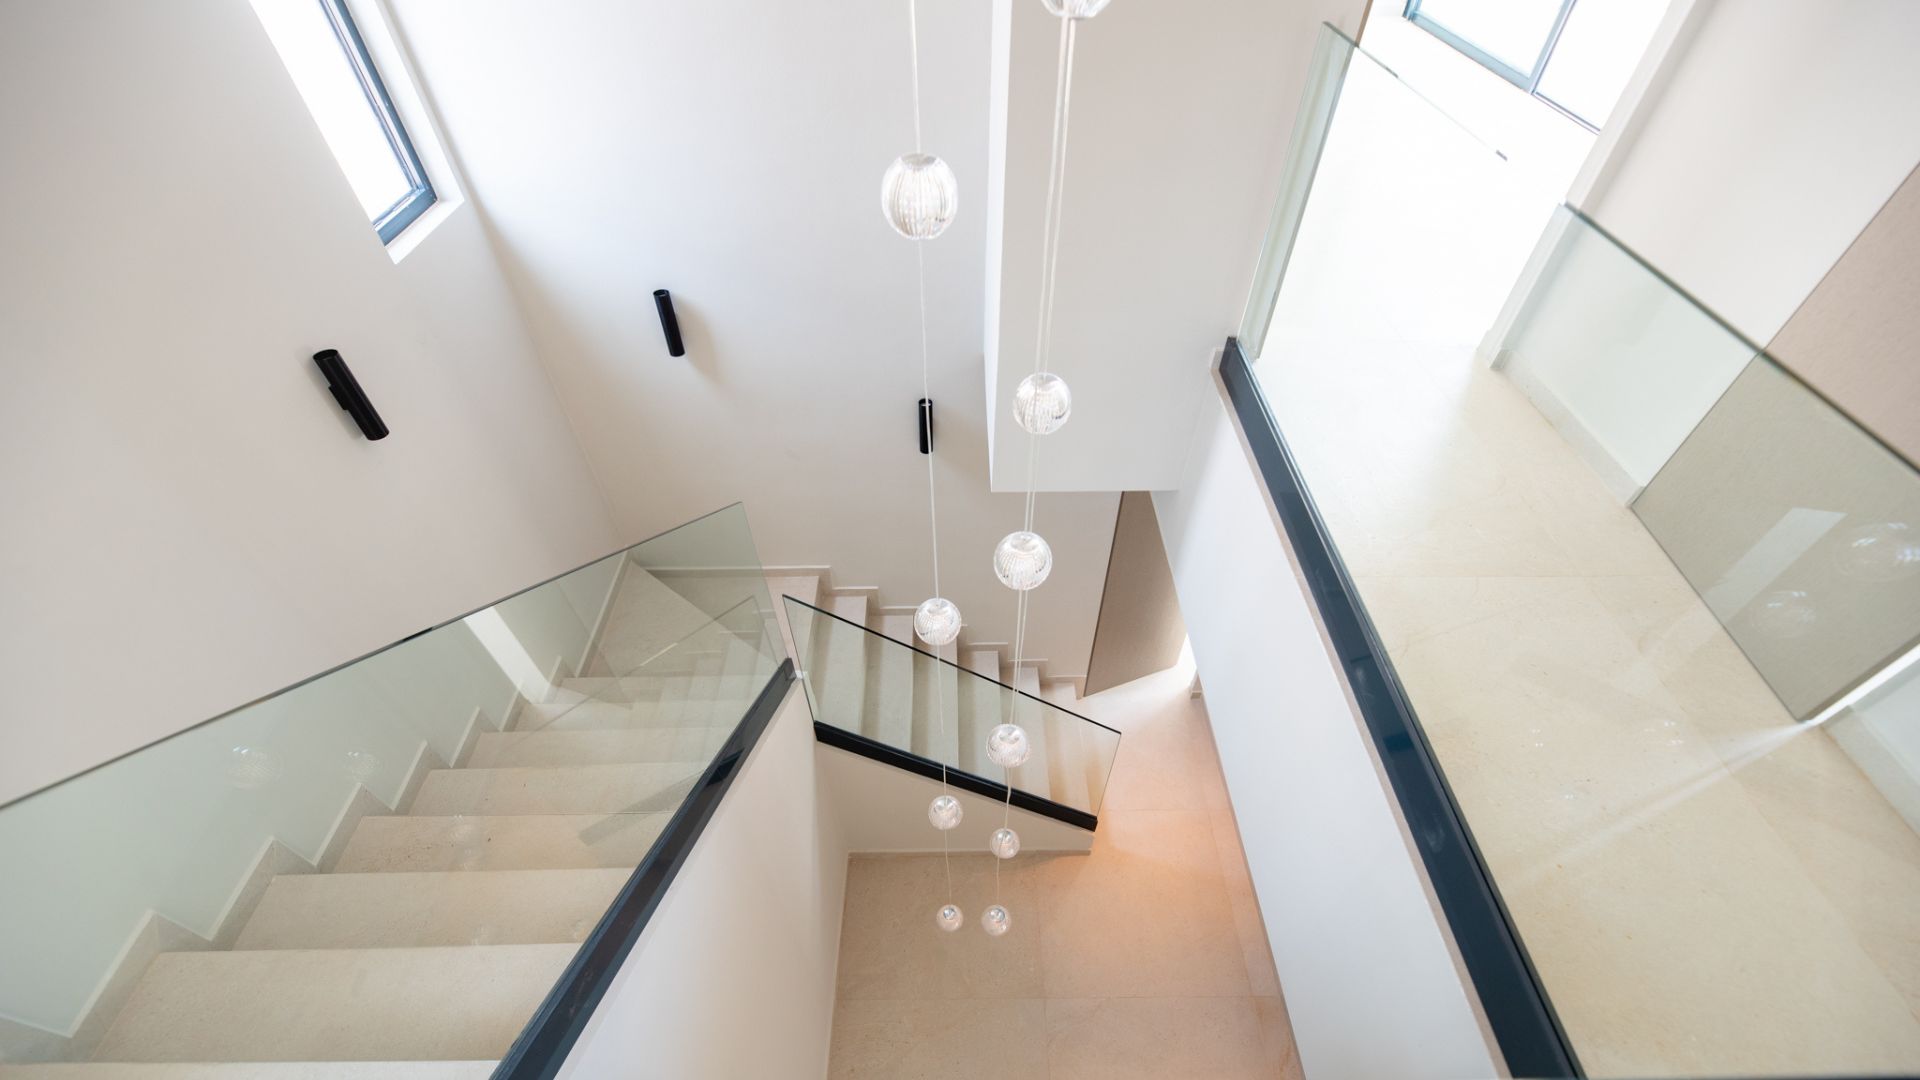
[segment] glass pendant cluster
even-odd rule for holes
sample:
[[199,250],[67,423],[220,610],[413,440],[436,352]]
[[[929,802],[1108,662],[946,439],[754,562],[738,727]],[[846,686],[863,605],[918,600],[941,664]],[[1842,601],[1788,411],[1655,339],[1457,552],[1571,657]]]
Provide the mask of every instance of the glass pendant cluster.
[[[1052,283],[1059,239],[1058,200],[1064,168],[1065,119],[1074,23],[1097,16],[1112,0],[1040,0],[1047,11],[1062,20],[1060,69],[1057,76],[1053,149],[1043,250],[1042,337],[1036,345],[1035,370],[1018,384],[1013,395],[1013,417],[1021,428],[1036,438],[1058,431],[1071,416],[1072,396],[1066,381],[1043,369],[1052,312]],[[916,4],[908,0],[910,34],[913,41],[913,98],[916,149],[893,160],[881,178],[881,209],[886,222],[898,235],[914,241],[937,239],[951,226],[958,209],[958,183],[952,168],[940,158],[921,151]],[[1025,527],[1004,537],[994,548],[992,563],[996,578],[1020,595],[1014,663],[1017,671],[1020,662],[1027,609],[1026,593],[1045,583],[1052,569],[1051,546],[1031,528],[1034,491],[1028,490]],[[915,636],[937,649],[956,642],[964,623],[954,602],[936,594],[919,605],[912,619]],[[1013,721],[994,726],[985,740],[988,758],[1008,771],[1007,796],[1010,809],[1013,770],[1028,761],[1034,748],[1028,730]],[[930,824],[944,836],[962,824],[962,803],[946,791],[942,764],[942,793],[931,801],[927,813]],[[999,860],[1012,859],[1020,849],[1019,835],[1005,824],[990,835],[987,849]],[[982,911],[979,924],[990,937],[1004,936],[1012,926],[1009,910],[997,902]],[[935,910],[935,923],[941,931],[955,932],[965,923],[963,910],[949,900]],[[929,449],[929,504],[934,533],[934,593],[939,594],[937,530],[931,453]],[[925,258],[921,258],[921,293],[923,398],[926,390],[925,319]]]

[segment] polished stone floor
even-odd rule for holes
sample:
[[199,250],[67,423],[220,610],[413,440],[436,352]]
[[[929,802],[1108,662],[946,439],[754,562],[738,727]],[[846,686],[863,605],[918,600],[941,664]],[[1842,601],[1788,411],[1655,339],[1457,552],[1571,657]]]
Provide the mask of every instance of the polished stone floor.
[[[1351,79],[1321,172],[1257,374],[1576,1051],[1593,1077],[1911,1073],[1920,1055],[1920,839],[1823,729],[1795,722],[1644,527],[1515,386],[1473,353],[1526,252],[1529,225],[1487,171],[1492,162],[1381,80]],[[1406,199],[1401,178],[1418,173],[1419,199]]]
[[[970,921],[952,935],[937,930],[931,914],[947,893],[939,856],[855,857],[849,868],[830,1074],[833,1078],[1067,1080],[1295,1078],[1300,1074],[1286,1013],[1202,703],[1188,695],[1193,669],[1184,665],[1078,701],[1072,708],[1124,732],[1091,854],[1020,856],[999,866],[979,852],[953,856],[953,896]],[[990,939],[974,921],[996,895],[1014,917],[1006,936]]]

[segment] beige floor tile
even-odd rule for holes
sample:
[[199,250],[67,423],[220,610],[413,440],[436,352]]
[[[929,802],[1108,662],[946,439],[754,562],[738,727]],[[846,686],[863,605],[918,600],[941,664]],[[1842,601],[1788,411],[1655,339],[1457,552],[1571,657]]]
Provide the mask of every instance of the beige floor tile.
[[1236,824],[1230,810],[1210,811],[1210,820],[1216,848],[1252,994],[1262,997],[1279,997],[1281,990],[1271,952],[1271,947],[1248,869]]
[[1048,1080],[1046,1003],[1034,999],[944,1001],[920,1000],[843,1000],[835,1012],[829,1078],[837,1080]]
[[934,914],[946,894],[946,872],[940,856],[874,856],[849,860],[837,993],[841,1001],[884,999],[974,999],[1042,996],[1040,913],[1036,884],[1037,859],[1019,857],[1001,867],[998,897],[1013,917],[1013,928],[1001,938],[988,937],[978,926],[979,915],[995,899],[995,858],[973,853],[953,857],[953,901],[960,906],[968,922],[958,932],[943,932],[934,924]]
[[1186,997],[1164,998],[1053,999],[1046,1003],[1049,1080],[1168,1080],[1265,1080],[1286,1075],[1291,1038],[1276,1028],[1276,1011],[1252,997]]
[[1206,811],[1116,811],[1103,816],[1091,856],[1039,859],[1042,966],[1047,997],[1128,996],[1132,997],[1249,995],[1252,990]]

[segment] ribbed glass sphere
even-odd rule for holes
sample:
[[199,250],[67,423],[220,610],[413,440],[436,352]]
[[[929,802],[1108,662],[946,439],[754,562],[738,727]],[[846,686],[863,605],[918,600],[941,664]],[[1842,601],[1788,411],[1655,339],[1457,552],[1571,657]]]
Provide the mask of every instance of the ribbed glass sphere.
[[962,617],[957,606],[947,599],[935,597],[923,602],[916,610],[913,622],[915,633],[923,642],[936,647],[944,646],[956,640],[962,628]]
[[948,932],[955,932],[963,925],[964,917],[960,908],[953,904],[949,903],[940,907],[936,912],[936,924],[942,930]]
[[1042,0],[1044,6],[1050,14],[1076,19],[1090,19],[1107,7],[1111,0]]
[[1771,637],[1787,639],[1802,637],[1813,630],[1818,620],[1817,610],[1806,592],[1801,590],[1778,590],[1764,596],[1752,610],[1751,620],[1763,632]]
[[279,779],[283,771],[281,761],[276,753],[265,748],[236,744],[232,749],[228,767],[228,775],[231,786],[243,790],[254,790],[268,786]]
[[1056,375],[1045,371],[1027,375],[1016,387],[1013,410],[1014,418],[1021,428],[1035,435],[1046,435],[1062,427],[1069,418],[1071,407],[1071,393],[1066,383]]
[[1837,567],[1843,575],[1860,581],[1885,582],[1900,580],[1920,572],[1920,537],[1908,524],[1901,522],[1883,522],[1855,528],[1841,535],[1836,555]]
[[989,851],[997,857],[1004,860],[1013,858],[1020,849],[1020,840],[1017,832],[1007,827],[1001,827],[992,833],[989,840]]
[[951,168],[939,157],[912,152],[899,158],[884,172],[881,192],[883,215],[896,231],[909,239],[929,239],[939,236],[951,223],[957,210],[957,181]]
[[1052,567],[1052,555],[1049,545],[1038,534],[1026,531],[1016,531],[1003,538],[996,547],[993,556],[993,566],[997,577],[1004,585],[1017,591],[1026,591],[1037,587],[1047,579]]
[[996,904],[987,908],[982,912],[981,925],[989,936],[998,937],[1007,933],[1010,928],[1010,914],[1003,906]]
[[950,830],[960,825],[963,815],[963,808],[958,799],[950,795],[943,794],[934,798],[930,804],[928,812],[929,821],[937,829],[944,831]]
[[987,750],[990,760],[1005,768],[1015,768],[1024,763],[1030,756],[1032,747],[1028,733],[1023,727],[1012,723],[1004,723],[992,729],[987,738]]

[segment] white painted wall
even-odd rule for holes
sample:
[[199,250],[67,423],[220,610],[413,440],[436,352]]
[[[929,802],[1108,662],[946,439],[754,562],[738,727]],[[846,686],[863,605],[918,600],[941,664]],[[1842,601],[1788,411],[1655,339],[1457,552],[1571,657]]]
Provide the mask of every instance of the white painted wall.
[[730,1080],[747,1077],[825,1077],[834,1003],[847,848],[815,778],[813,726],[805,697],[796,683],[700,838],[560,1073],[563,1078],[627,1077],[636,1080]]
[[[240,0],[80,0],[7,6],[0,18],[0,126],[8,132],[0,185],[0,322],[9,332],[0,410],[0,488],[11,525],[0,539],[0,675],[10,691],[0,801],[32,790],[610,550],[615,535],[471,205],[453,213],[397,266],[379,244],[249,5]],[[368,444],[328,395],[308,357],[323,346],[341,349],[394,432]]]
[[[1365,8],[1363,0],[1131,0],[1113,5],[1077,31],[1050,368],[1067,381],[1075,397],[1072,420],[1038,443],[1032,474],[1040,491],[1161,490],[1176,486],[1197,413],[1210,391],[1205,357],[1239,321],[1278,187],[1283,156],[1320,25],[1325,20],[1357,35]],[[993,63],[1009,72],[1003,107],[1006,145],[994,178],[993,247],[1002,257],[988,302],[987,385],[995,389],[991,472],[996,491],[1026,489],[1030,438],[1007,413],[1013,388],[1032,370],[1060,24],[1035,0],[996,0],[996,55]]]
[[1488,1077],[1499,1072],[1441,923],[1360,721],[1353,711],[1266,499],[1223,401],[1216,394],[1207,400],[1179,488],[1155,493],[1155,504],[1242,838],[1306,1076],[1321,1080],[1381,1077],[1426,1078]]
[[[837,585],[877,585],[886,604],[916,604],[930,593],[926,460],[916,452],[915,405],[922,392],[914,246],[889,230],[877,206],[882,171],[913,143],[905,0],[741,6],[668,0],[509,0],[479,5],[432,0],[396,0],[398,20],[500,247],[536,340],[610,501],[621,536],[645,536],[736,498],[749,506],[767,565],[832,565]],[[1012,640],[1015,597],[991,576],[991,547],[1022,519],[1019,495],[989,495],[981,372],[990,11],[980,0],[920,0],[919,9],[926,148],[950,161],[961,183],[960,214],[947,235],[926,244],[932,395],[936,405],[943,589],[963,609],[974,640]],[[1118,498],[1103,494],[1048,500],[1038,519],[1057,556],[1052,578],[1035,597],[1028,650],[1061,676],[1084,673]],[[672,289],[689,352],[668,358],[650,292]]]
[[[1573,195],[1584,212],[1754,343],[1769,342],[1920,160],[1920,67],[1911,62],[1920,34],[1920,6],[1903,0],[1850,0],[1822,5],[1780,0],[1695,0],[1670,16],[1672,46],[1658,68],[1639,80],[1648,88],[1613,137],[1603,136]],[[1687,302],[1645,276],[1639,285],[1592,290],[1596,260],[1568,245],[1598,248],[1574,235],[1560,242],[1547,238],[1568,271],[1529,287],[1534,330],[1522,323],[1507,335],[1515,378],[1625,497],[1645,483],[1740,371],[1703,317],[1683,314]],[[1661,328],[1645,318],[1650,305],[1667,309],[1676,328]],[[1623,341],[1622,327],[1659,331],[1660,340]],[[1529,334],[1546,340],[1514,346],[1515,338]]]
[[1692,6],[1697,25],[1673,55],[1656,92],[1641,103],[1638,130],[1615,150],[1606,175],[1580,207],[1754,341],[1768,342],[1920,160],[1920,66],[1912,62],[1920,34],[1920,6],[1905,0],[1842,0],[1814,5],[1795,0],[1717,0]]

